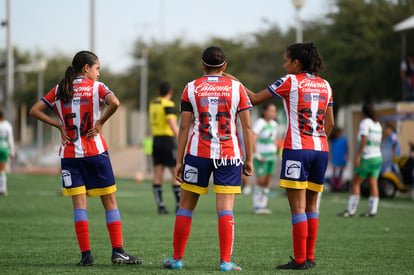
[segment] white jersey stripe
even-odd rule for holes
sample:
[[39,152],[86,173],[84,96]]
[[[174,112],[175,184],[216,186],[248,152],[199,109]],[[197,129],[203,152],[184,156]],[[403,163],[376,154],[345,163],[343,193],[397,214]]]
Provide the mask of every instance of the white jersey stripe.
[[[232,96],[232,102],[231,106],[232,106],[230,110],[231,114],[229,119],[230,119],[231,135],[233,136],[237,136],[237,127],[236,123],[237,117],[237,106],[239,105],[240,99],[240,94],[233,91]],[[242,158],[242,154],[241,154],[239,146],[238,139],[234,138],[236,139],[232,139],[233,143],[234,152],[235,158]],[[235,81],[232,81],[232,90],[234,91],[238,91],[238,90],[240,83]],[[233,120],[230,118],[236,118]]]
[[299,126],[299,120],[298,115],[299,117],[298,108],[299,97],[298,90],[298,83],[297,79],[295,75],[292,75],[291,78],[292,84],[291,88],[290,101],[289,103],[290,107],[290,115],[291,131],[292,145],[292,149],[302,149],[302,145]]
[[[76,158],[80,157],[84,157],[84,153],[82,144],[82,140],[80,136],[80,124],[81,120],[80,115],[80,103],[76,104],[72,104],[72,113],[76,115],[73,118],[73,123],[77,128],[77,134],[79,134],[79,135],[78,139],[74,142],[75,146],[75,156]],[[73,101],[77,101],[80,102],[80,98],[78,97],[79,98],[74,98]]]
[[[95,82],[93,88],[93,121],[93,125],[95,125],[97,121],[100,117],[100,107],[99,88],[99,82]],[[99,152],[103,152],[104,150],[104,146],[101,137],[99,134],[94,137],[95,143],[96,141],[96,146]]]
[[[190,153],[192,155],[197,155],[198,150],[199,132],[199,121],[195,119],[194,121],[194,125],[193,134],[191,138],[191,142]],[[193,82],[188,83],[188,95],[190,102],[192,106],[196,106],[195,96],[194,92],[195,88],[194,85],[195,81],[191,81]],[[198,118],[199,116],[197,108],[193,108],[194,116],[194,118]]]
[[[220,153],[221,150],[220,145],[220,141],[219,139],[220,137],[218,129],[218,104],[209,104],[209,112],[211,116],[210,127],[209,132],[210,132],[212,136],[211,140],[210,151],[211,158],[219,159],[221,154]],[[208,100],[214,101],[218,101],[219,97],[209,97]]]

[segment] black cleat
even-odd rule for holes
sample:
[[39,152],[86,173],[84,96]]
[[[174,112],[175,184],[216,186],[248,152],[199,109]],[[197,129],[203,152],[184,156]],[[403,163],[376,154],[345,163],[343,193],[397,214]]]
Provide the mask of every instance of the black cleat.
[[352,214],[347,210],[346,210],[342,212],[337,214],[337,216],[342,217],[352,217],[356,214]]
[[83,266],[91,266],[95,264],[95,261],[91,254],[89,254],[81,258],[80,262],[76,265]]
[[112,254],[111,260],[113,264],[141,264],[143,263],[143,259],[140,258],[135,256],[130,255],[124,252],[119,252],[113,251]]
[[308,259],[306,260],[308,268],[311,269],[309,268],[314,268],[316,266],[316,262],[313,260]]
[[360,217],[374,217],[377,215],[375,214],[371,214],[367,211],[367,212],[362,213],[361,212]]
[[289,263],[283,265],[279,265],[276,267],[277,269],[292,270],[305,270],[309,268],[307,264],[307,260],[300,264],[296,263],[294,259],[291,257],[290,256],[291,260]]
[[162,215],[165,214],[169,214],[169,211],[163,206],[158,208],[158,213]]

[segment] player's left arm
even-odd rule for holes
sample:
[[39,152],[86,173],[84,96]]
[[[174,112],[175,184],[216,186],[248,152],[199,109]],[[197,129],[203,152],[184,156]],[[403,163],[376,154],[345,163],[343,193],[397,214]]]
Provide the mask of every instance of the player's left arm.
[[334,127],[334,121],[333,106],[328,106],[324,116],[324,126],[325,132],[327,137],[331,134],[332,130]]
[[177,181],[182,182],[183,182],[182,176],[184,159],[185,149],[187,144],[189,131],[193,113],[188,111],[182,111],[181,114],[180,126],[179,128],[177,146],[176,167],[175,176]]
[[99,134],[104,124],[116,111],[120,104],[120,103],[117,97],[112,93],[111,93],[106,96],[106,102],[108,105],[105,109],[104,113],[103,114],[96,122],[93,128],[89,129],[87,134],[87,138],[95,136]]
[[246,154],[246,158],[243,167],[243,173],[247,176],[251,176],[253,173],[253,136],[251,122],[250,116],[250,112],[248,110],[244,110],[246,111],[239,112],[239,114],[243,131],[243,136]]

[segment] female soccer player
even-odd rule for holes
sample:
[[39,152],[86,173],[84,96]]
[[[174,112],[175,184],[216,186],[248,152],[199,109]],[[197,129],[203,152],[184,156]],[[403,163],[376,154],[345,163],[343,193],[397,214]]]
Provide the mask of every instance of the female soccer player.
[[8,160],[14,158],[15,152],[14,140],[13,135],[13,130],[11,124],[6,120],[6,116],[2,110],[0,110],[0,195],[8,195],[7,186],[7,164]]
[[[184,252],[191,228],[192,216],[198,201],[200,194],[207,194],[210,175],[213,173],[214,185],[214,192],[216,192],[216,209],[218,217],[218,225],[220,249],[220,271],[242,270],[239,266],[231,262],[231,256],[234,238],[234,222],[233,207],[235,194],[241,194],[241,180],[242,170],[247,175],[251,175],[253,171],[252,158],[252,136],[249,110],[252,106],[241,83],[222,76],[226,64],[224,52],[219,47],[209,47],[202,53],[202,65],[205,75],[202,77],[187,84],[183,93],[181,101],[181,121],[179,129],[176,172],[176,179],[181,182],[181,199],[179,208],[176,215],[173,246],[175,255],[163,261],[164,267],[172,269],[181,269]],[[236,122],[237,114],[240,116],[243,132],[246,154],[246,158],[243,165],[242,155],[237,136]],[[188,145],[187,144],[190,125],[194,117],[194,126]],[[187,155],[183,156],[187,145]]]
[[358,135],[358,143],[357,152],[354,163],[354,174],[351,189],[351,196],[349,197],[347,209],[343,212],[338,214],[338,216],[347,217],[351,217],[355,215],[359,203],[360,195],[360,187],[365,178],[368,182],[370,191],[369,203],[369,207],[368,211],[361,214],[360,217],[374,217],[377,213],[379,200],[378,181],[382,165],[381,143],[382,137],[382,125],[378,122],[373,105],[365,103],[362,108],[363,119],[360,123]]
[[[280,187],[285,188],[290,206],[292,217],[294,259],[286,264],[277,266],[278,269],[307,269],[315,266],[314,255],[314,250],[318,226],[317,199],[318,193],[323,191],[324,178],[328,161],[328,148],[327,137],[330,133],[334,125],[332,91],[328,82],[317,75],[324,67],[323,61],[314,43],[296,43],[286,48],[283,67],[287,73],[267,88],[256,94],[246,89],[253,105],[275,98],[283,100],[288,122],[288,127],[284,143],[280,181]],[[226,75],[231,78],[235,77]]]
[[[63,195],[71,196],[73,205],[75,229],[82,256],[79,265],[84,266],[93,265],[95,261],[91,254],[89,238],[89,232],[86,195],[91,196],[100,196],[106,212],[106,223],[112,246],[112,255],[111,259],[114,264],[139,264],[144,261],[137,257],[129,255],[123,250],[122,227],[120,215],[117,205],[115,194],[116,188],[115,181],[106,143],[100,132],[104,124],[114,113],[119,105],[118,99],[108,87],[97,80],[99,76],[100,63],[98,58],[94,53],[87,51],[80,51],[74,57],[72,63],[66,70],[64,78],[45,96],[38,101],[30,110],[30,114],[43,122],[59,129],[62,138],[62,142],[59,153],[61,160]],[[58,114],[59,122],[43,112],[48,107],[52,109]],[[103,103],[108,105],[101,116],[101,107]]]
[[270,191],[269,187],[273,174],[274,176],[277,153],[277,138],[276,140],[278,124],[275,120],[276,116],[276,106],[273,104],[267,104],[262,111],[262,117],[255,121],[253,125],[253,151],[254,160],[253,158],[254,169],[257,176],[257,184],[254,189],[253,194],[253,210],[255,214],[271,214],[271,210],[267,208],[268,199]]

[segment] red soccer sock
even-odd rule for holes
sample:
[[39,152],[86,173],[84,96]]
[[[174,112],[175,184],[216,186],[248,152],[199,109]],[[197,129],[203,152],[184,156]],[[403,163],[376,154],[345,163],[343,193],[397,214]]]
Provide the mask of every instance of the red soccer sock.
[[176,260],[180,258],[183,259],[184,252],[191,229],[192,217],[192,211],[185,209],[179,208],[176,215],[173,244],[174,252],[173,259]]
[[234,221],[233,212],[230,210],[226,210],[218,213],[218,228],[220,248],[220,257],[223,261],[227,262],[231,262],[231,256],[233,247],[234,239]]
[[299,264],[303,263],[306,259],[306,250],[308,230],[307,217],[305,213],[301,213],[303,214],[297,214],[292,216],[292,226],[293,244],[294,250],[295,262]]
[[308,232],[306,248],[306,258],[311,260],[314,261],[314,252],[317,235],[318,227],[318,214],[317,212],[313,212],[311,213],[307,213]]
[[111,242],[112,248],[116,248],[123,247],[122,225],[122,222],[120,221],[115,221],[117,222],[108,223],[107,226]]
[[84,252],[90,250],[89,231],[88,221],[79,221],[75,222],[75,229],[78,241],[79,246],[81,251]]

